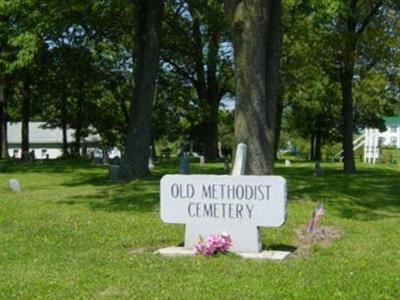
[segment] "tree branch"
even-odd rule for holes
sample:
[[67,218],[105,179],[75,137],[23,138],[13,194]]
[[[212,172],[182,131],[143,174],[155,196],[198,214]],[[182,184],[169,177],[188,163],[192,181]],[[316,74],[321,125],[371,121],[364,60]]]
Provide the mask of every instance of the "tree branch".
[[191,74],[188,72],[182,67],[175,63],[171,60],[166,57],[166,56],[163,55],[161,56],[162,60],[163,60],[169,64],[175,69],[178,74],[187,79],[191,81],[194,86],[198,85],[198,81],[194,78],[193,74]]
[[361,24],[361,25],[356,32],[359,34],[363,33],[368,25],[372,20],[373,18],[377,13],[380,7],[382,6],[383,2],[384,1],[380,0],[372,7],[368,14],[364,19]]

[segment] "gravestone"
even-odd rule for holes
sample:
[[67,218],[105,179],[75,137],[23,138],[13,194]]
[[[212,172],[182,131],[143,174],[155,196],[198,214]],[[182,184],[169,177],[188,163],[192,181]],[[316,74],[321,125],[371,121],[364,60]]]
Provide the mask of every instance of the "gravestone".
[[232,238],[234,244],[230,250],[234,252],[260,253],[261,249],[258,226],[277,227],[284,223],[286,215],[286,180],[278,176],[239,176],[244,173],[245,165],[246,147],[243,143],[238,146],[232,176],[224,175],[165,175],[161,180],[161,197],[160,210],[161,218],[164,222],[186,224],[184,248],[192,250],[199,240],[199,235],[206,239],[209,234],[219,234],[226,231]]
[[149,160],[148,167],[150,170],[154,169],[155,166],[152,158],[150,156]]
[[190,163],[188,155],[185,153],[179,157],[179,173],[182,174],[189,174],[190,172]]
[[21,191],[21,187],[19,181],[16,179],[10,179],[9,182],[9,186],[11,190],[15,192],[19,192]]
[[189,174],[190,170],[190,164],[189,157],[187,152],[188,148],[187,144],[181,143],[178,150],[179,164],[179,173],[182,174]]
[[154,164],[153,149],[153,147],[152,146],[148,147],[150,148],[149,157],[148,167],[150,171],[151,170],[154,169],[155,165]]
[[320,164],[320,162],[316,162],[315,164],[314,175],[315,176],[319,177],[323,175],[323,170]]
[[119,172],[120,166],[118,165],[109,165],[109,169],[108,176],[109,181],[114,182],[118,181],[119,179]]
[[200,167],[204,167],[205,165],[205,157],[204,156],[200,156]]
[[291,165],[291,161],[289,160],[285,160],[285,167],[290,167]]

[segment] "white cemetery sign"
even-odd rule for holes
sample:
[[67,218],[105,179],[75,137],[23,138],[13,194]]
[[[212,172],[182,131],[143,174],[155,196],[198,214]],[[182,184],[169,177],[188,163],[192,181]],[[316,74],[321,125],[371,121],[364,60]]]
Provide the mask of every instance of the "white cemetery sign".
[[[286,215],[286,180],[279,176],[243,176],[199,175],[165,175],[161,181],[161,201],[160,208],[162,220],[167,223],[177,223],[186,224],[185,241],[185,248],[192,248],[199,242],[199,235],[206,239],[209,234],[219,234],[224,231],[231,235],[233,242],[232,252],[259,252],[261,248],[258,226],[273,227],[279,227],[284,223]],[[235,164],[239,168],[243,168]]]

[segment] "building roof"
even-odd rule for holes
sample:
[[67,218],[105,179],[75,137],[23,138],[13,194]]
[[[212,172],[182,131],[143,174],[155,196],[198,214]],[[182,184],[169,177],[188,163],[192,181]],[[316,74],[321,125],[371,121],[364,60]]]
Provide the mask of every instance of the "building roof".
[[386,126],[395,125],[400,125],[400,117],[385,117],[384,120],[385,120],[385,124]]
[[[32,145],[33,143],[42,144],[54,144],[52,143],[61,144],[62,142],[62,128],[46,128],[46,122],[29,122],[29,141]],[[21,136],[21,122],[8,122],[7,127],[8,142],[11,144],[20,144],[22,139]],[[102,139],[100,137],[97,133],[96,135],[90,135],[84,139],[87,142],[98,142]],[[75,140],[74,136],[75,130],[71,129],[67,129],[67,136],[68,142],[72,142]]]

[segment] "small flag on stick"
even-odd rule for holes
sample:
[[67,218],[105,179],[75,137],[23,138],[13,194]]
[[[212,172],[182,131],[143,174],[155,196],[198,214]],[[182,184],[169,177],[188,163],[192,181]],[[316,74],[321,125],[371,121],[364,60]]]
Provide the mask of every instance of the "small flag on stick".
[[318,203],[314,210],[312,215],[307,225],[306,226],[306,232],[308,232],[310,234],[314,233],[317,227],[317,222],[319,221],[320,217],[324,215],[325,213],[324,208],[322,203]]

